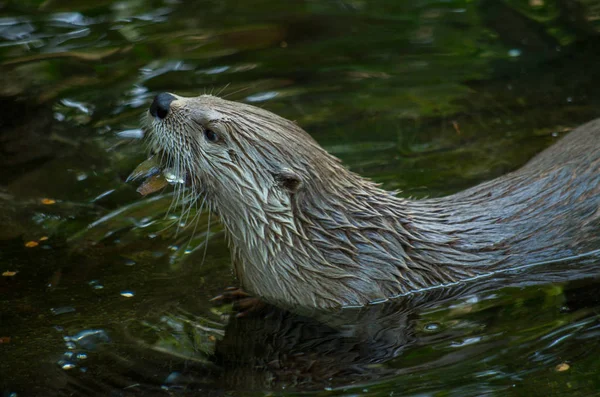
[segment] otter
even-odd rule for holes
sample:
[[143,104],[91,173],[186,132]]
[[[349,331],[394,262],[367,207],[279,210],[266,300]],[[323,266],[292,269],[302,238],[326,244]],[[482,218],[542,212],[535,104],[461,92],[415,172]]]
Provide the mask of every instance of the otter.
[[231,250],[234,272],[244,291],[273,305],[330,310],[379,302],[405,294],[474,279],[524,265],[580,255],[600,246],[600,118],[576,129],[516,171],[450,196],[417,200],[403,198],[345,168],[340,160],[326,152],[312,137],[295,123],[260,108],[211,96],[185,97],[163,92],[155,97],[145,119],[152,146],[161,159],[161,167],[175,171],[196,197],[205,199],[218,214],[225,228]]

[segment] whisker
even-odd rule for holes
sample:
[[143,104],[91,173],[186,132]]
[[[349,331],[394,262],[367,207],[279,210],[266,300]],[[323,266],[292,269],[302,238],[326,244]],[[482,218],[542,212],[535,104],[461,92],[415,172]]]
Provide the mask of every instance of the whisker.
[[196,204],[196,214],[195,214],[193,219],[192,219],[191,223],[194,223],[194,228],[191,235],[185,250],[186,252],[189,248],[190,244],[191,244],[196,233],[199,222],[199,218],[202,213],[204,206],[206,202],[206,197],[203,197],[202,202],[200,206],[200,209],[198,209],[197,202],[198,202],[197,197],[194,201]]
[[227,83],[216,95],[216,96],[220,96],[222,93],[223,92],[228,88],[231,83]]
[[[186,210],[181,213],[180,220],[180,226],[181,224],[185,225],[184,227],[184,231],[190,225],[188,224],[189,218],[192,212],[192,210],[197,201],[197,198],[192,191],[183,201],[182,205],[186,204],[186,201],[188,204]],[[185,216],[185,220],[183,219]],[[194,217],[196,216],[195,214]]]
[[[204,128],[195,119],[171,116],[170,118],[159,122],[155,120],[145,119],[151,132],[148,136],[148,145],[150,149],[159,148],[159,165],[165,177],[169,177],[168,173],[172,173],[175,181],[169,180],[173,186],[172,199],[164,215],[167,225],[157,233],[161,233],[177,224],[175,234],[177,235],[185,231],[192,230],[184,250],[194,249],[194,239],[201,222],[203,212],[208,205],[208,212],[206,232],[204,239],[204,251],[202,257],[202,265],[206,259],[212,219],[212,204],[203,190],[199,179],[192,176],[192,172],[197,168],[196,159],[189,153],[202,153],[204,149],[200,142],[194,138],[199,128]],[[228,88],[229,83],[219,91],[219,93]],[[177,212],[172,222],[170,217]],[[179,183],[179,179],[183,179],[183,183]],[[214,92],[214,88],[209,91]]]
[[249,85],[250,86],[243,87],[235,91],[229,93],[223,96],[222,98],[225,99],[233,95],[235,95],[243,91],[247,90],[252,87]]
[[210,229],[212,217],[211,218],[212,212],[212,206],[210,202],[209,204],[208,219],[207,231],[205,235],[204,251],[202,260],[200,265],[201,267],[204,263],[206,257],[208,244],[208,241],[210,237]]

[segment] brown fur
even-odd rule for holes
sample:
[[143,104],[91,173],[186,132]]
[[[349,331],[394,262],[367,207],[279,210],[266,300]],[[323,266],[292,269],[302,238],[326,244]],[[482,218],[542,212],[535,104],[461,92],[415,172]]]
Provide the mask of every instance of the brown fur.
[[[275,304],[308,306],[327,309],[350,305],[360,305],[417,290],[473,278],[521,265],[579,254],[598,247],[600,224],[600,119],[579,128],[515,172],[448,197],[415,201],[397,197],[368,180],[347,170],[297,125],[263,109],[204,95],[196,98],[176,98],[166,119],[149,118],[153,142],[164,153],[166,165],[187,176],[193,191],[204,197],[219,213],[228,233],[236,274],[245,290]],[[218,142],[209,142],[203,134],[207,127],[219,136]]]

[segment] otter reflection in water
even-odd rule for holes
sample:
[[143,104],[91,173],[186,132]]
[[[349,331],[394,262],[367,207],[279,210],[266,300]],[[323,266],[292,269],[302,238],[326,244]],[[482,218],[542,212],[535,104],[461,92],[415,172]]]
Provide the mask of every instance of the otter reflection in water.
[[[557,283],[595,275],[600,255],[547,267],[530,268],[526,271],[503,273],[494,278],[416,293],[388,303],[334,312],[314,310],[308,315],[301,315],[269,306],[245,319],[223,318],[222,332],[211,348],[176,350],[177,355],[164,348],[176,341],[183,346],[203,346],[201,340],[208,341],[206,324],[216,324],[209,313],[195,314],[180,311],[180,301],[158,302],[146,317],[127,325],[127,338],[94,356],[93,372],[68,371],[66,382],[70,390],[84,390],[86,396],[122,394],[125,389],[131,395],[163,395],[167,390],[176,395],[222,396],[238,392],[265,394],[265,390],[281,391],[320,390],[327,388],[345,388],[361,390],[374,382],[385,389],[385,380],[394,391],[415,390],[434,392],[447,389],[451,377],[459,374],[461,387],[472,384],[477,392],[464,395],[481,395],[485,390],[503,389],[522,373],[528,372],[527,363],[545,372],[560,360],[581,359],[581,352],[573,348],[583,342],[573,335],[596,337],[598,299],[600,284],[581,280],[567,286],[553,300],[549,300],[549,293],[556,295],[556,288],[538,288],[545,283]],[[519,304],[514,304],[515,291],[497,291],[499,285],[518,287]],[[442,378],[442,384],[427,383]],[[555,346],[555,340],[561,340],[560,346]],[[465,366],[464,361],[475,364]]]
[[155,97],[146,119],[152,145],[164,169],[168,169],[200,199],[205,199],[219,215],[225,226],[231,247],[234,269],[242,288],[252,295],[279,306],[313,308],[329,310],[346,306],[357,306],[424,289],[476,278],[524,264],[578,255],[588,251],[599,241],[600,211],[600,119],[580,127],[516,171],[456,194],[442,198],[415,200],[401,198],[345,168],[296,124],[263,109],[206,95],[190,98],[163,93]]

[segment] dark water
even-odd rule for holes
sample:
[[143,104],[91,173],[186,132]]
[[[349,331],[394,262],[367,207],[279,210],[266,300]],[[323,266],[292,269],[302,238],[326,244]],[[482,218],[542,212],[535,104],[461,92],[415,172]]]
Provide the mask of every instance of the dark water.
[[230,270],[229,255],[218,221],[199,214],[197,229],[178,227],[179,210],[170,211],[170,191],[142,199],[124,179],[146,155],[138,136],[139,118],[155,94],[165,90],[188,96],[208,92],[259,105],[299,123],[350,168],[408,196],[436,196],[454,192],[514,169],[581,123],[600,116],[600,0],[429,1],[182,1],[60,2],[49,0],[0,2],[0,377],[0,391],[6,396],[99,395],[295,396],[300,395],[395,396],[568,395],[600,395],[600,286],[597,256],[559,263],[523,274],[525,270],[472,284],[409,296],[391,304],[333,315],[315,314],[305,317],[271,309],[267,315],[235,320],[230,305],[215,306],[208,300],[235,282]]

